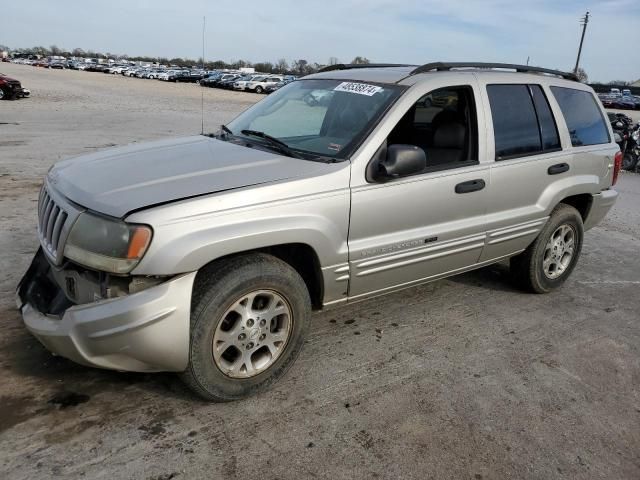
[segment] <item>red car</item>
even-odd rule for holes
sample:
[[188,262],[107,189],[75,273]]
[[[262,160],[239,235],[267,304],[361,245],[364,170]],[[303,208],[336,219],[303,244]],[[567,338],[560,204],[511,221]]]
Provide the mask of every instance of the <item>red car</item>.
[[1,73],[0,74],[0,100],[5,99],[12,99],[17,98],[26,97],[30,95],[30,91],[23,88],[20,82]]

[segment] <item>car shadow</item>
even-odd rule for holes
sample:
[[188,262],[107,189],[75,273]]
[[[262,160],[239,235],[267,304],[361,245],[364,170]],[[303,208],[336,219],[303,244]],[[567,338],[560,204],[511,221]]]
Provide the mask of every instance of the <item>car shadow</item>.
[[[18,379],[18,384],[23,384],[26,390],[32,390],[31,384],[37,384],[40,392],[52,393],[66,391],[93,396],[103,392],[116,391],[132,388],[144,390],[151,393],[183,400],[192,400],[196,398],[182,383],[174,373],[146,373],[122,372],[98,369],[77,364],[60,356],[53,355],[23,328],[15,314],[15,328],[10,328],[11,338],[6,337],[0,346],[0,367],[6,374]],[[12,321],[14,316],[7,311],[0,313],[0,317]]]
[[483,288],[494,291],[499,291],[513,293],[525,293],[516,286],[512,278],[508,264],[506,262],[493,264],[485,267],[448,278],[448,280],[454,283]]

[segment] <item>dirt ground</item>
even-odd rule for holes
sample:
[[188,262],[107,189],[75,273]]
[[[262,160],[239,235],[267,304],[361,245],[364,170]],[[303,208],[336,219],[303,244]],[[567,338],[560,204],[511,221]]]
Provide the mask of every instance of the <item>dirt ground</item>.
[[[200,131],[201,89],[194,85],[179,85],[86,72],[42,70],[27,66],[0,64],[0,71],[19,79],[34,92],[31,99],[0,103],[0,270],[0,431],[0,479],[88,478],[161,480],[202,478],[329,479],[379,478],[398,479],[640,479],[640,203],[640,175],[623,174],[619,182],[620,200],[604,223],[587,233],[581,262],[563,289],[545,296],[527,295],[512,288],[505,267],[495,266],[341,309],[316,314],[308,342],[291,372],[270,391],[242,402],[209,405],[193,397],[174,375],[116,373],[82,367],[51,355],[25,331],[13,302],[14,289],[36,250],[36,200],[41,179],[51,164],[62,158],[108,146]],[[205,89],[206,123],[210,131],[258,99],[257,95]]]

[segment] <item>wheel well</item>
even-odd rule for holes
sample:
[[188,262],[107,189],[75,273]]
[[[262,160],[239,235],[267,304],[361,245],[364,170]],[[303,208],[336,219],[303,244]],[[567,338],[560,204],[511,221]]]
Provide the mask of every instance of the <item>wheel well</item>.
[[583,221],[585,221],[589,213],[593,200],[592,195],[588,194],[580,194],[568,197],[567,197],[560,202],[572,206],[577,209],[581,216]]
[[324,286],[322,273],[319,260],[316,253],[313,248],[306,244],[296,243],[265,247],[252,250],[234,253],[217,259],[209,264],[214,263],[222,259],[240,256],[251,253],[260,252],[272,255],[287,263],[298,272],[304,281],[308,289],[313,309],[318,310],[322,308],[324,291]]

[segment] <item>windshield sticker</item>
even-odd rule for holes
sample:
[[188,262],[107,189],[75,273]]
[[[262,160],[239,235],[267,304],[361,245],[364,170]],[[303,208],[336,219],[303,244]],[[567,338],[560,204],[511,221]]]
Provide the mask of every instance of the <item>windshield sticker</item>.
[[333,143],[330,143],[327,148],[334,151],[340,151],[340,150],[342,147],[342,145]]
[[358,94],[362,95],[371,96],[383,90],[383,88],[379,86],[372,85],[361,83],[347,82],[343,82],[333,89],[334,91],[338,91]]

